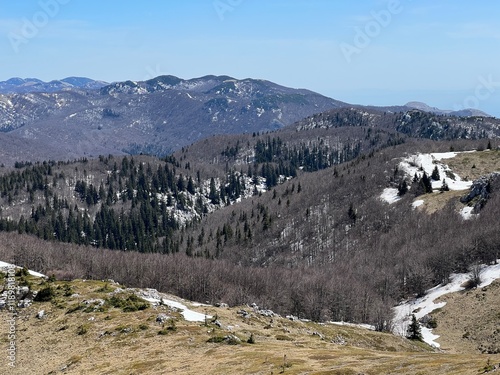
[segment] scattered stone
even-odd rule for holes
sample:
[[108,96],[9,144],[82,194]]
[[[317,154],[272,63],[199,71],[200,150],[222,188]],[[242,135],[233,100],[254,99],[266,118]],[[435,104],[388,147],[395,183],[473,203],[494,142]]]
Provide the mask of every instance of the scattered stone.
[[18,302],[17,306],[21,308],[26,308],[32,305],[32,300],[27,298]]
[[331,340],[332,343],[339,345],[346,345],[347,343],[346,339],[341,335],[337,335],[334,339]]
[[262,316],[269,317],[271,317],[280,316],[276,314],[271,310],[258,310],[258,313]]
[[317,336],[320,337],[321,340],[324,340],[324,335],[323,335],[320,333],[316,331],[312,333],[313,336]]
[[223,308],[227,308],[229,307],[228,304],[224,303],[217,303],[216,302],[215,307]]
[[106,302],[102,299],[88,299],[90,300],[85,300],[81,303],[83,303],[87,305],[93,305],[93,307],[94,311],[95,311],[102,307],[105,303]]
[[44,310],[40,310],[36,315],[36,318],[39,319],[43,319],[45,316],[45,312]]
[[215,320],[214,324],[220,328],[222,328],[222,324],[219,320]]
[[25,286],[21,286],[23,287],[18,287],[17,291],[16,292],[17,299],[21,300],[26,298],[30,291],[29,287]]
[[156,318],[156,322],[160,323],[158,324],[163,324],[171,318],[167,315],[163,313],[160,314],[158,314]]
[[230,345],[236,345],[241,343],[242,341],[236,336],[231,334],[224,337],[224,342]]

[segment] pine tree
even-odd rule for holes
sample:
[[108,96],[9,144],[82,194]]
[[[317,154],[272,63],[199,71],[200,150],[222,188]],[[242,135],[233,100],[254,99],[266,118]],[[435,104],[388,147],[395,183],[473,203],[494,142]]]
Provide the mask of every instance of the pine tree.
[[193,180],[191,176],[190,175],[187,186],[187,190],[190,194],[194,195],[195,193],[195,189]]
[[432,185],[431,181],[425,172],[424,172],[421,180],[421,184],[422,184],[424,189],[424,193],[432,193],[433,189],[432,190]]
[[441,192],[448,191],[450,190],[448,184],[447,184],[445,179],[443,179],[441,188],[440,189]]
[[407,338],[411,340],[415,340],[422,341],[423,339],[422,337],[420,325],[417,320],[415,315],[413,313],[412,318],[412,320],[408,328],[407,333]]
[[439,171],[437,166],[436,165],[431,175],[431,179],[435,181],[439,181],[440,180],[440,176]]
[[355,224],[357,219],[357,213],[355,208],[354,207],[353,203],[351,203],[348,210],[348,216],[350,220],[351,220],[353,224]]
[[408,185],[406,181],[407,180],[403,180],[398,186],[398,196],[402,196],[408,192]]
[[212,177],[210,181],[210,185],[209,198],[210,199],[212,204],[219,204],[220,202],[220,197],[218,192],[217,191],[214,178]]

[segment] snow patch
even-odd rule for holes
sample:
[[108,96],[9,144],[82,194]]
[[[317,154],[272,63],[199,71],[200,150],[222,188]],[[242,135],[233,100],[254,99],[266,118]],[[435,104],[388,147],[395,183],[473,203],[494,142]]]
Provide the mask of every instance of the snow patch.
[[357,324],[345,322],[341,321],[342,322],[334,322],[332,321],[327,323],[331,324],[336,325],[353,327],[357,328],[361,328],[369,330],[375,331],[375,326],[367,324]]
[[470,220],[474,215],[472,212],[474,208],[466,206],[460,212],[461,215],[464,220]]
[[390,204],[392,204],[400,200],[401,198],[398,194],[398,189],[394,188],[386,188],[381,195],[380,198],[386,202]]
[[472,181],[463,181],[457,174],[453,173],[449,166],[439,161],[452,158],[460,153],[455,152],[449,152],[445,153],[441,153],[421,154],[413,155],[405,159],[399,164],[399,168],[403,170],[408,177],[412,177],[416,174],[420,179],[422,176],[424,171],[430,177],[436,166],[440,176],[440,181],[432,181],[432,185],[433,189],[440,189],[444,179],[450,190],[468,190],[472,185]]
[[184,304],[183,304],[179,302],[167,299],[162,299],[162,303],[169,306],[177,309],[181,311],[181,313],[186,321],[195,322],[204,322],[206,318],[209,319],[213,317],[188,309]]
[[[1,261],[0,262],[0,270],[5,272],[7,268],[14,267],[18,269],[22,268],[21,267],[8,263]],[[41,277],[46,278],[47,276],[43,274],[30,270],[28,270],[29,274],[36,277]]]
[[[413,313],[418,320],[426,315],[439,308],[445,306],[446,302],[435,303],[434,301],[443,295],[464,290],[462,285],[472,277],[470,273],[452,274],[450,283],[444,285],[442,284],[428,290],[424,296],[420,298],[411,301],[407,301],[394,308],[393,331],[396,335],[406,336],[407,330]],[[500,263],[492,266],[483,266],[480,275],[482,282],[478,287],[481,288],[489,285],[495,280],[500,278]],[[431,329],[422,326],[421,329],[423,340],[430,345],[439,348],[440,344],[435,341],[440,337],[432,333]],[[500,258],[497,262],[500,262]]]
[[417,200],[412,203],[412,206],[415,210],[418,207],[422,206],[424,204],[424,200],[420,200],[422,199],[418,200]]

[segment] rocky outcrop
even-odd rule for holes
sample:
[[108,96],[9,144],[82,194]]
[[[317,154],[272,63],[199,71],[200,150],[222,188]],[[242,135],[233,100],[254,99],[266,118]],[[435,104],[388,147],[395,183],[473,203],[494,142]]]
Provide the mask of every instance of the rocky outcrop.
[[488,200],[491,192],[491,187],[494,182],[500,181],[500,173],[495,172],[488,175],[482,176],[478,179],[474,181],[471,187],[469,192],[464,196],[460,198],[460,201],[465,204],[467,204],[474,207],[473,212],[475,215],[482,209]]

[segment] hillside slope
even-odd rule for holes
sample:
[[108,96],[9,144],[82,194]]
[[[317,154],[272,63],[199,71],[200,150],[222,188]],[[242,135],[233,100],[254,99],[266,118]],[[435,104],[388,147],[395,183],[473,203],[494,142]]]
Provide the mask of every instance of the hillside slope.
[[[156,294],[153,290],[129,290],[112,281],[88,281],[82,280],[50,282],[19,274],[18,279],[20,285],[28,284],[33,291],[51,290],[49,301],[35,302],[29,307],[18,310],[16,366],[10,374],[38,373],[49,374],[63,373],[68,374],[96,373],[131,374],[198,374],[202,373],[221,374],[267,374],[272,373],[307,374],[467,374],[481,372],[488,364],[500,361],[500,356],[463,354],[458,355],[434,353],[426,346],[388,334],[379,333],[360,328],[329,324],[323,325],[280,317],[269,311],[261,311],[257,307],[243,306],[235,308],[189,305],[203,314],[212,315],[204,322],[192,322],[184,320],[179,311],[166,305],[150,305],[140,298],[134,296],[137,292],[140,296]],[[1,326],[0,336],[5,343],[5,325]]]

